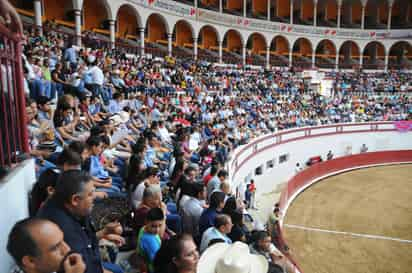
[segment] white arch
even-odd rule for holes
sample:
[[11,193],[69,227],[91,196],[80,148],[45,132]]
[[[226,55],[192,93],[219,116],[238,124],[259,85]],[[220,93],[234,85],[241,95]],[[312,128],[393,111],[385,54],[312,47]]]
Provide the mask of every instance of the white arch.
[[179,22],[183,22],[187,25],[188,25],[191,31],[191,35],[193,40],[195,37],[195,31],[192,25],[193,24],[189,24],[191,23],[185,19],[184,20],[183,18],[178,20],[173,24],[173,28],[172,31],[175,31],[176,27]]
[[216,35],[217,41],[218,44],[221,40],[221,36],[222,37],[220,32],[219,31],[217,27],[211,24],[205,24],[201,26],[198,31],[197,36],[198,37],[200,36],[200,32],[201,32],[203,28],[207,27],[211,27],[214,31]]
[[115,15],[116,21],[119,12],[121,8],[125,6],[132,9],[137,21],[138,28],[142,28],[143,26],[141,17],[136,7],[133,5],[127,2],[124,2],[113,9],[114,13],[115,11],[116,17]]
[[83,6],[85,1],[100,1],[103,5],[105,7],[108,18],[106,19],[111,20],[115,20],[116,16],[116,13],[114,13],[114,9],[115,5],[114,6],[113,1],[105,0],[77,0],[76,4],[78,4],[81,10],[83,10]]
[[288,37],[281,34],[276,34],[275,37],[274,35],[270,41],[269,47],[271,46],[274,40],[278,37],[280,37],[287,41],[288,52],[290,52],[291,48],[291,45],[289,40]]
[[326,38],[322,39],[321,39],[317,41],[315,45],[313,50],[316,52],[317,49],[320,44],[325,41],[328,41],[332,43],[335,49],[336,53],[338,53],[338,48],[334,40]]
[[147,16],[147,17],[145,21],[145,30],[148,26],[148,22],[149,18],[153,15],[154,16],[156,15],[160,17],[165,27],[166,34],[170,34],[171,33],[170,30],[169,22],[167,20],[163,15],[157,12],[153,12],[151,13]]
[[362,54],[361,48],[357,42],[352,40],[346,40],[342,42],[337,53],[338,54],[340,53],[345,43],[349,42],[350,43],[354,43],[358,49],[359,50],[359,54]]
[[257,35],[261,36],[264,40],[265,44],[265,48],[269,47],[268,46],[268,41],[266,37],[263,33],[255,31],[254,32],[250,32],[250,33],[247,38],[245,46],[246,44],[247,46],[247,44],[249,40],[253,35]]
[[384,44],[384,43],[381,42],[376,40],[372,40],[374,41],[368,41],[363,47],[361,52],[363,56],[365,51],[365,50],[368,46],[369,45],[373,43],[375,43],[379,44],[383,47],[384,51],[384,55],[387,55],[387,50]]
[[404,42],[408,43],[411,47],[412,46],[412,42],[409,40],[389,40],[387,44],[386,42],[386,47],[388,51],[387,50],[387,54],[389,54],[391,48],[396,44],[400,42]]
[[229,32],[229,31],[233,31],[238,34],[239,38],[240,38],[241,46],[244,47],[242,46],[246,43],[245,42],[242,35],[240,31],[233,28],[229,28],[231,29],[227,29],[222,37],[223,37],[223,38],[222,42],[224,40],[226,36]]
[[296,43],[299,39],[303,39],[308,41],[310,44],[312,53],[313,55],[314,49],[313,44],[313,40],[312,42],[309,38],[305,37],[299,37],[295,39],[294,39],[293,43],[291,47],[291,51],[293,52],[294,47]]
[[389,48],[388,46],[388,51],[387,53],[389,56],[390,52],[395,45],[399,43],[407,43],[409,47],[412,47],[412,45],[409,41],[403,40],[399,40],[395,42],[393,42],[390,46]]
[[329,39],[325,38],[327,39],[323,39],[317,42],[317,43],[313,50],[314,50],[315,55],[316,53],[316,52],[320,44],[325,41],[331,42],[335,49],[335,53],[338,54],[337,47],[333,40]]

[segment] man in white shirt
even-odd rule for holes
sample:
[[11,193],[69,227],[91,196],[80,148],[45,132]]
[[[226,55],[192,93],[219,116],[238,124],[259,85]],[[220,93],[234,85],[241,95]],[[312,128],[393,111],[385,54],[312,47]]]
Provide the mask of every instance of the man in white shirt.
[[209,228],[203,233],[200,246],[200,252],[202,253],[209,245],[210,241],[214,240],[215,239],[220,239],[224,241],[226,243],[230,244],[232,243],[231,239],[226,235],[230,233],[233,226],[230,216],[229,216],[225,214],[221,214],[216,216],[215,222],[214,226]]
[[91,84],[95,84],[101,86],[103,85],[104,81],[104,76],[103,72],[99,66],[98,68],[96,61],[96,57],[92,56],[89,56],[89,61],[93,60],[92,66],[88,69],[87,74],[88,72],[91,76],[91,80],[92,78]]
[[90,91],[96,96],[100,95],[102,86],[103,86],[104,82],[104,76],[103,72],[100,67],[97,66],[97,60],[95,56],[91,55],[89,56],[88,57],[88,62],[90,66],[86,73],[90,75],[90,80],[89,84],[91,89]]
[[171,144],[172,140],[170,134],[168,130],[164,125],[164,123],[161,119],[158,123],[158,131],[160,138],[162,142],[167,144]]
[[195,239],[199,234],[199,220],[202,213],[204,209],[203,205],[204,206],[206,194],[205,186],[200,183],[195,183],[191,184],[192,190],[191,195],[187,201],[183,205],[181,208],[183,228],[184,233],[192,234]]

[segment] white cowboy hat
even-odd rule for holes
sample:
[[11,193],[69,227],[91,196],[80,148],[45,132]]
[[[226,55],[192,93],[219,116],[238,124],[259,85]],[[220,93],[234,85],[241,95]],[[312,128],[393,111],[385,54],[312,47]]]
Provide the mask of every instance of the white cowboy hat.
[[240,242],[236,242],[233,244],[221,243],[217,243],[207,248],[200,258],[197,267],[197,273],[268,273],[268,261],[264,256],[251,254],[247,244]]

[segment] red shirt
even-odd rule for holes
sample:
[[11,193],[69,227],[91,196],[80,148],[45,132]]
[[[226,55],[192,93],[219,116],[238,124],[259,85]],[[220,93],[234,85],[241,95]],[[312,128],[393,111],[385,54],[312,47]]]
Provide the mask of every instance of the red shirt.
[[203,183],[204,181],[205,186],[207,186],[209,181],[210,181],[213,176],[210,174],[209,174],[203,178]]
[[84,104],[79,104],[79,109],[80,109],[82,113],[87,113],[88,111],[88,106]]
[[249,191],[253,193],[254,192],[256,191],[256,188],[255,184],[250,184],[249,187]]

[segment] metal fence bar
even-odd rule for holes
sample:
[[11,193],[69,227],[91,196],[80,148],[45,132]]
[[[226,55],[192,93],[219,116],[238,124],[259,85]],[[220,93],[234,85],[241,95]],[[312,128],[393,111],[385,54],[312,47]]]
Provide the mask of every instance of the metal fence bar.
[[22,53],[21,38],[12,33],[4,26],[0,24],[0,134],[2,142],[0,146],[0,167],[12,167],[18,160],[19,155],[29,152],[28,137],[25,115],[25,100],[22,63],[21,55]]

